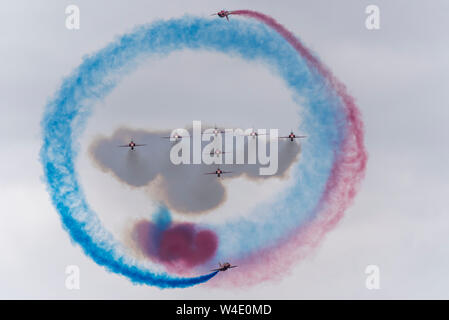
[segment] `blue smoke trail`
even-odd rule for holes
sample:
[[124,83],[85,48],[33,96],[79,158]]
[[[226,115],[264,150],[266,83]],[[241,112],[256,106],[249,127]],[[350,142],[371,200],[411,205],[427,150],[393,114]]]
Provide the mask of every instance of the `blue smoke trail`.
[[[234,20],[227,24],[222,21],[188,17],[164,21],[160,21],[137,28],[134,32],[121,36],[102,50],[84,59],[83,63],[66,78],[52,100],[47,104],[42,122],[43,144],[40,155],[51,200],[61,216],[62,223],[74,242],[80,244],[86,255],[109,270],[125,276],[135,283],[153,285],[161,288],[186,287],[205,282],[215,276],[216,272],[193,278],[173,277],[165,273],[155,273],[137,264],[125,254],[126,250],[103,227],[96,214],[90,208],[77,178],[74,162],[78,148],[76,139],[84,128],[88,116],[94,103],[101,99],[113,89],[122,75],[135,68],[140,61],[150,56],[165,56],[172,51],[184,49],[202,49],[222,52],[251,60],[257,60],[269,64],[295,93],[295,100],[302,96],[308,97],[303,130],[315,133],[306,143],[299,168],[302,182],[314,187],[310,190],[302,190],[297,187],[281,201],[288,201],[291,205],[280,202],[273,211],[277,216],[281,210],[287,212],[282,219],[274,217],[277,227],[273,226],[273,217],[256,227],[249,221],[237,222],[216,228],[220,236],[235,239],[226,247],[222,246],[217,256],[224,257],[234,254],[242,255],[279,239],[287,232],[311,217],[310,213],[318,201],[328,177],[334,156],[333,149],[338,148],[341,129],[335,123],[338,99],[330,96],[320,87],[324,84],[310,73],[306,65],[284,39],[275,32],[258,23]],[[314,165],[304,166],[308,161]],[[302,212],[296,212],[298,207],[302,208]],[[266,206],[265,215],[270,210]]]

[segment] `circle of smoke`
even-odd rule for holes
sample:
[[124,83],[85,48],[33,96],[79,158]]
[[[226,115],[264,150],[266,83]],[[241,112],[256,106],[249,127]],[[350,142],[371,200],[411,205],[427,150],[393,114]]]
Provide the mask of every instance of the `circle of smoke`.
[[[337,162],[344,163],[342,156],[347,150],[348,137],[353,134],[344,101],[338,91],[331,87],[327,78],[309,64],[280,33],[261,24],[235,20],[226,25],[220,21],[189,17],[160,21],[137,28],[134,32],[122,36],[98,52],[85,58],[82,64],[65,79],[53,98],[47,104],[42,122],[43,140],[41,159],[51,200],[61,216],[63,225],[71,236],[95,262],[111,271],[125,276],[135,283],[154,285],[162,288],[190,286],[210,280],[217,273],[211,273],[200,277],[184,278],[152,272],[126,255],[126,251],[102,225],[97,216],[89,207],[77,178],[74,163],[78,149],[77,138],[84,127],[93,104],[101,99],[113,89],[122,75],[135,68],[139,59],[152,56],[165,56],[172,51],[184,49],[204,49],[236,55],[247,60],[256,60],[270,66],[294,93],[294,99],[304,105],[302,132],[312,132],[303,147],[302,160],[296,169],[300,181],[276,203],[254,210],[262,219],[258,222],[243,220],[213,227],[221,241],[216,257],[220,259],[232,257],[240,258],[242,262],[255,254],[277,251],[288,246],[289,241],[309,224],[324,219],[319,214],[335,204],[344,209],[348,204],[334,201],[332,191],[338,189],[340,183],[334,179]],[[321,230],[327,230],[332,216],[317,227]],[[344,184],[351,185],[358,181],[343,181]],[[269,265],[265,265],[266,270],[270,270]]]

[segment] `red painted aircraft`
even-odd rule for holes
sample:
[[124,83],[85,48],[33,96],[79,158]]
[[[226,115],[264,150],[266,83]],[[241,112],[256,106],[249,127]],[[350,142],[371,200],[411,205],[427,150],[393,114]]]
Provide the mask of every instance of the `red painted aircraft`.
[[251,137],[256,138],[261,135],[268,135],[268,133],[259,133],[253,129],[252,130],[249,134],[246,134]]
[[211,156],[216,155],[214,156],[218,156],[227,152],[224,152],[218,149],[214,150],[216,151],[211,151],[210,154]]
[[134,150],[135,147],[144,146],[147,144],[136,144],[131,138],[131,140],[128,144],[124,145],[120,145],[119,147],[128,147],[132,150]]
[[172,136],[165,136],[161,138],[169,139],[173,138],[175,141],[179,141],[178,140],[183,138],[183,136],[182,136],[177,133],[176,133]]
[[290,141],[294,141],[295,138],[304,138],[308,136],[303,136],[295,135],[292,130],[288,136],[283,136],[278,138],[286,138],[292,140]]
[[216,136],[219,134],[223,133],[227,133],[225,132],[227,131],[220,129],[215,125],[213,131],[210,133],[203,133],[203,135],[212,134]]
[[215,269],[210,270],[212,271],[226,271],[228,269],[237,267],[238,266],[233,266],[229,263],[227,262],[222,265],[223,264],[219,263],[219,268]]
[[213,15],[217,15],[221,18],[226,18],[229,22],[229,15],[233,14],[232,13],[232,11],[231,11],[222,10],[217,13],[211,14]]
[[224,171],[219,168],[217,170],[213,172],[205,173],[206,175],[215,174],[216,174],[218,178],[220,178],[222,174],[233,173],[230,171]]

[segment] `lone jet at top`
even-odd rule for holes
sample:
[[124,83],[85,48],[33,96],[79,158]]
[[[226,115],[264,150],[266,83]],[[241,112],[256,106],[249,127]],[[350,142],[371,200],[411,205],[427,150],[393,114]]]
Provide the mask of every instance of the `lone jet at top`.
[[221,18],[226,18],[229,22],[229,15],[233,14],[232,13],[232,11],[231,11],[222,10],[217,13],[211,14],[213,15],[217,15]]

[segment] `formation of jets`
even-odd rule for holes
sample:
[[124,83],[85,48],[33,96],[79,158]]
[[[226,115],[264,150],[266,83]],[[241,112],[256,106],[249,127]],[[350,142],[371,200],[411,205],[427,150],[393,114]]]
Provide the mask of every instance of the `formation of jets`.
[[[278,138],[281,139],[290,139],[290,141],[294,141],[294,139],[302,138],[306,138],[308,136],[300,135],[296,135],[292,130],[288,136],[282,136]],[[146,146],[146,144],[138,144],[133,141],[133,139],[131,139],[129,143],[124,145],[120,145],[117,147],[127,147],[133,150],[137,147],[144,146]],[[164,136],[160,138],[169,139],[173,139],[177,141],[183,138],[187,138],[175,133],[174,135],[170,136]],[[253,129],[252,130],[252,131],[246,135],[251,137],[256,138],[261,135],[266,135],[269,133],[259,133]],[[215,127],[211,134],[217,136],[218,134],[225,133],[225,131],[221,130],[216,127]],[[218,149],[215,149],[215,151],[211,151],[211,155],[217,155],[227,153]]]
[[[307,137],[303,135],[298,135],[294,134],[293,130],[291,130],[290,134],[286,136],[279,137],[279,139],[290,139],[291,142],[295,139]],[[218,178],[222,177],[223,174],[228,174],[233,172],[231,171],[224,171],[219,168],[218,167],[216,171],[204,173],[207,175],[211,175],[212,174],[217,175]],[[132,139],[129,143],[125,145],[119,145],[119,147],[127,147],[133,150],[137,147],[146,146],[146,144],[137,144]],[[174,139],[176,142],[183,138],[188,138],[182,136],[175,132],[175,134],[171,136],[166,136],[160,137],[166,139]],[[261,135],[267,135],[267,133],[259,133],[252,128],[252,132],[246,134],[246,135],[255,139],[256,138]],[[216,136],[219,134],[225,133],[225,131],[215,126],[212,132],[206,134],[212,134]],[[225,153],[224,151],[216,149],[210,152],[210,156],[219,156]],[[207,133],[202,133],[205,134]]]
[[[119,147],[124,148],[129,148],[132,150],[137,147],[142,147],[147,145],[145,144],[141,144],[135,143],[133,139],[127,144],[119,145]],[[279,139],[290,139],[290,141],[294,141],[294,139],[306,138],[308,136],[302,136],[294,134],[292,130],[288,136],[279,137]],[[176,142],[183,138],[188,138],[182,136],[177,133],[173,134],[175,135],[160,137],[166,139],[174,139]],[[256,138],[262,135],[266,135],[269,133],[259,133],[253,129],[253,130],[245,135],[254,138]],[[215,126],[212,132],[208,133],[202,133],[205,134],[212,134],[216,136],[220,134],[225,132],[224,130],[220,129]],[[220,150],[220,149],[216,149],[210,152],[210,156],[214,155],[218,156],[226,152]]]

